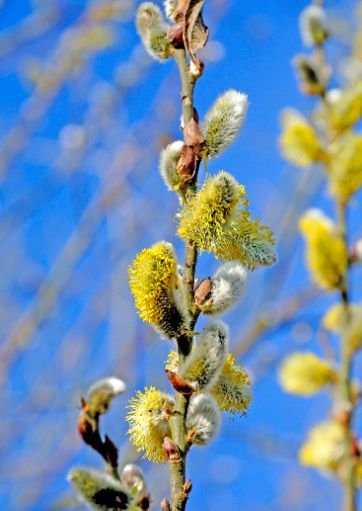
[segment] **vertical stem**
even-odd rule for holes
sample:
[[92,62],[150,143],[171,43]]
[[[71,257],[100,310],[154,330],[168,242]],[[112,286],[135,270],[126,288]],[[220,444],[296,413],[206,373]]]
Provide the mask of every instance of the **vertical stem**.
[[[186,460],[188,449],[185,421],[190,397],[177,393],[175,404],[176,412],[171,420],[172,437],[180,452],[180,460],[176,463],[170,463],[171,501],[171,511],[184,511],[186,507],[189,492],[186,485]],[[183,120],[185,125],[192,119],[194,110],[194,102],[193,95],[196,78],[190,73],[185,51],[184,49],[177,49],[174,53],[174,57],[179,69],[182,89],[181,95]],[[195,325],[197,317],[194,307],[194,287],[195,273],[197,261],[197,249],[186,241],[183,283],[184,288],[185,304],[189,317],[189,323],[188,327],[191,331]],[[185,335],[178,342],[178,348],[179,362],[181,365],[191,349],[192,343],[192,337]],[[197,170],[193,179],[187,186],[187,190],[185,190],[185,197],[190,198],[196,193]]]
[[[341,384],[341,396],[346,406],[345,440],[346,474],[344,483],[345,487],[345,511],[356,511],[356,495],[355,464],[352,449],[352,423],[354,410],[351,393],[352,354],[347,341],[341,335]],[[348,241],[347,222],[346,218],[347,212],[347,208],[345,203],[338,201],[337,205],[338,225],[341,237],[347,249]],[[347,324],[350,319],[348,282],[348,266],[341,282],[340,291],[341,302],[343,306]]]

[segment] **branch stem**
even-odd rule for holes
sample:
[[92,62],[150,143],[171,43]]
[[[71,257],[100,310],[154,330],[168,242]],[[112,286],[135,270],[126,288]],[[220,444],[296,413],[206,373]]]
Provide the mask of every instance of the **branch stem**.
[[[341,339],[341,372],[340,385],[341,395],[346,408],[345,435],[345,450],[346,474],[344,482],[345,492],[345,500],[344,511],[356,511],[356,487],[355,462],[352,450],[352,443],[353,439],[352,424],[354,409],[351,388],[352,366],[352,354],[347,341],[342,334]],[[343,202],[338,200],[337,207],[338,226],[341,238],[347,248],[348,246],[347,215],[347,205]],[[347,325],[350,319],[348,279],[349,266],[348,264],[340,286],[340,297]]]
[[[185,396],[177,392],[175,404],[176,412],[171,420],[172,437],[180,452],[180,460],[176,463],[170,463],[171,501],[171,511],[185,511],[189,493],[186,489],[187,487],[186,478],[186,460],[188,449],[188,444],[186,438],[186,428],[185,424],[187,411],[189,402],[189,396]],[[185,251],[183,285],[184,304],[188,318],[188,329],[192,330],[196,324],[197,318],[197,313],[194,306],[194,284],[198,253],[196,248],[186,241]],[[174,58],[178,66],[181,82],[182,92],[181,90],[182,111],[183,121],[185,125],[192,119],[194,112],[194,90],[196,79],[190,72],[184,49],[178,49],[174,51]],[[184,335],[178,341],[178,349],[179,363],[181,365],[191,350],[192,344],[192,336]],[[187,186],[184,194],[186,201],[196,193],[197,172],[198,168],[196,168],[195,176]]]

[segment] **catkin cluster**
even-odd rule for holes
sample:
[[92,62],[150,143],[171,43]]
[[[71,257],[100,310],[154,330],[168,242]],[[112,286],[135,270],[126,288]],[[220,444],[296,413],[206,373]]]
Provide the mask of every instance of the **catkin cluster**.
[[[362,188],[362,135],[359,124],[362,116],[362,58],[359,34],[355,39],[350,57],[344,58],[345,80],[338,88],[330,89],[331,68],[325,62],[324,45],[332,33],[327,14],[321,6],[311,5],[302,12],[300,19],[301,36],[306,46],[312,48],[312,54],[300,56],[295,60],[301,91],[309,96],[319,98],[316,108],[308,120],[299,112],[288,109],[282,114],[282,133],[280,139],[280,147],[285,158],[294,165],[303,168],[313,166],[321,168],[325,174],[328,191],[336,210],[336,219],[329,218],[321,209],[310,209],[302,215],[299,224],[306,246],[306,261],[313,283],[321,289],[333,295],[334,301],[320,322],[327,335],[339,337],[341,358],[333,363],[310,352],[298,352],[287,357],[279,371],[280,382],[285,391],[302,396],[311,396],[324,389],[329,389],[334,404],[329,417],[311,430],[299,454],[301,463],[339,478],[346,487],[346,509],[355,509],[355,491],[362,483],[362,466],[360,442],[354,430],[354,414],[360,398],[360,383],[352,379],[352,362],[355,355],[362,347],[362,304],[350,302],[350,269],[352,265],[360,263],[360,242],[353,239],[348,230],[347,213],[350,202]],[[354,248],[349,248],[350,237]]]
[[[198,172],[200,164],[218,156],[234,142],[244,121],[248,106],[247,95],[230,89],[218,98],[201,121],[195,110],[193,118],[183,123],[184,139],[172,142],[161,152],[159,170],[167,189],[176,193],[181,206],[177,215],[177,233],[180,239],[199,253],[208,252],[223,262],[213,275],[203,278],[193,286],[193,304],[186,301],[187,283],[176,259],[175,250],[169,243],[160,242],[138,254],[129,271],[130,285],[139,317],[150,324],[166,338],[175,340],[179,344],[187,335],[192,345],[188,355],[180,359],[177,351],[172,351],[166,364],[167,375],[175,390],[190,402],[184,419],[188,445],[206,445],[218,433],[220,411],[245,414],[252,399],[249,376],[241,366],[235,363],[235,356],[229,352],[229,331],[225,324],[217,320],[209,321],[198,336],[188,330],[200,314],[215,316],[223,313],[237,304],[245,289],[248,269],[272,264],[276,261],[275,242],[272,231],[251,215],[246,190],[229,172],[221,171],[207,178],[202,184],[198,182]],[[173,398],[152,387],[136,394],[130,404],[128,416],[130,438],[135,447],[151,460],[158,463],[167,461],[170,454],[170,439],[173,435],[172,424],[176,406]],[[187,10],[183,13],[179,3],[167,0],[165,4],[165,21],[157,7],[148,2],[138,6],[137,27],[146,50],[157,59],[172,58],[179,49],[181,35],[185,40],[186,34],[180,32],[177,23],[188,15]],[[199,77],[195,70],[198,60],[190,52],[189,79],[194,80]],[[200,17],[198,30],[203,30],[203,22]],[[168,46],[163,38],[166,29],[167,33]]]

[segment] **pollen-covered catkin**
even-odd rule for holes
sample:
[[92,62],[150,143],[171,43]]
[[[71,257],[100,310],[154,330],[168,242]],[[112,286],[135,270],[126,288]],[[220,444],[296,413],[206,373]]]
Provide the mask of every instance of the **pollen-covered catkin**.
[[165,463],[167,459],[162,447],[163,440],[167,436],[171,436],[171,431],[168,419],[174,405],[172,397],[155,389],[153,386],[149,388],[145,388],[144,393],[137,391],[137,397],[132,398],[128,407],[129,411],[126,419],[130,426],[128,432],[131,441],[138,452],[143,452],[145,457],[156,463]]
[[225,362],[221,374],[210,391],[217,403],[221,411],[227,411],[232,414],[239,413],[245,414],[251,403],[252,399],[252,395],[249,377],[247,373],[239,364],[235,364],[235,355],[230,353]]
[[225,149],[233,143],[244,121],[248,107],[248,100],[246,95],[234,90],[229,90],[219,97],[206,115],[201,129],[204,136],[206,156],[209,158],[217,156]]
[[107,509],[111,509],[115,511],[121,511],[129,509],[133,501],[133,496],[128,488],[109,474],[92,469],[80,467],[71,469],[68,475],[68,479],[72,484],[78,493],[81,499],[93,509],[97,509],[103,511]]
[[203,303],[199,307],[205,315],[214,315],[222,313],[233,307],[236,304],[243,294],[246,286],[247,276],[247,271],[238,261],[233,261],[224,264],[216,271],[212,278],[212,287],[210,297]]
[[143,2],[138,8],[136,16],[136,26],[144,46],[148,53],[154,58],[161,61],[166,60],[170,55],[171,47],[167,35],[168,27],[163,18],[162,12],[157,5],[151,2]]
[[279,371],[279,380],[282,387],[286,392],[303,396],[310,396],[320,391],[326,384],[336,383],[337,379],[337,374],[334,368],[327,362],[310,352],[304,353],[294,353],[285,359]]
[[191,353],[186,360],[183,366],[180,366],[179,375],[196,389],[199,390],[210,388],[216,381],[221,372],[227,355],[228,341],[228,328],[222,321],[214,321],[207,324],[200,335],[199,339]]
[[336,144],[333,152],[333,156],[329,167],[330,177],[330,189],[333,195],[339,198],[345,203],[359,190],[362,185],[362,135],[354,135],[350,134],[342,139],[339,144]]
[[178,233],[181,238],[188,241],[202,251],[213,252],[217,258],[228,261],[236,260],[252,269],[261,265],[269,265],[275,262],[276,258],[273,234],[269,228],[260,224],[258,219],[252,219],[248,209],[248,202],[245,189],[228,172],[222,171],[215,176],[207,179],[202,189],[188,202],[179,215],[179,224]]
[[359,121],[362,115],[362,82],[360,80],[344,90],[338,90],[338,95],[335,100],[329,102],[329,109],[328,113],[330,121],[335,130],[342,132],[351,128]]
[[145,321],[151,324],[163,335],[167,338],[177,337],[181,332],[183,325],[183,318],[176,301],[175,290],[177,278],[176,272],[177,262],[172,244],[162,241],[149,248],[142,250],[137,256],[133,264],[129,269],[129,279],[131,290],[135,300],[136,307],[141,318]]
[[193,444],[200,445],[206,445],[215,438],[219,430],[220,424],[220,413],[216,403],[211,396],[204,394],[198,394],[191,397],[186,418],[186,426],[188,441]]
[[326,156],[324,151],[318,139],[316,132],[303,116],[298,112],[291,109],[286,109],[282,115],[282,133],[280,137],[280,144],[281,150],[285,158],[298,167],[306,167],[313,163],[325,162]]
[[306,244],[306,256],[309,269],[315,282],[321,287],[331,291],[337,289],[340,285],[343,276],[348,263],[348,253],[345,245],[332,221],[321,211],[316,209],[310,209],[304,213],[300,221],[300,229],[305,238]]
[[[247,372],[242,368],[240,364],[235,364],[235,354],[229,353],[226,359],[221,372],[215,382],[209,389],[209,391],[217,403],[221,411],[226,411],[232,414],[239,413],[245,414],[251,403],[252,399],[252,393],[250,385],[250,380]],[[166,368],[174,372],[178,372],[178,354],[173,351],[169,354],[166,364]]]
[[316,468],[322,471],[326,471],[334,473],[338,471],[342,459],[345,453],[345,436],[343,426],[338,422],[330,420],[321,423],[314,427],[309,433],[306,441],[299,451],[299,456],[300,462],[304,465]]

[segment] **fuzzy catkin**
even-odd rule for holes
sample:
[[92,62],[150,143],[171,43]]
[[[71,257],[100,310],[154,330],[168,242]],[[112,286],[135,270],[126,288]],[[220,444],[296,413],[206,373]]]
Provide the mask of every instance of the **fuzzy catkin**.
[[227,355],[228,339],[228,328],[222,321],[214,321],[207,324],[203,330],[196,345],[186,360],[184,365],[180,368],[179,375],[198,390],[209,388],[214,384],[221,372]]
[[135,300],[136,307],[141,318],[145,321],[153,325],[155,329],[159,332],[166,338],[171,338],[176,337],[180,334],[183,327],[184,320],[177,303],[175,292],[177,280],[176,270],[177,266],[177,261],[172,244],[162,241],[152,246],[151,248],[142,250],[137,256],[134,262],[129,269],[129,281],[131,290]]
[[285,158],[298,167],[306,167],[312,164],[325,161],[325,154],[314,129],[300,113],[291,109],[286,109],[282,115],[282,126],[283,130],[279,140],[282,153]]
[[161,153],[160,158],[159,167],[160,173],[168,189],[172,191],[174,190],[178,190],[182,182],[179,174],[177,171],[177,164],[179,160],[184,143],[183,141],[175,141],[167,146]]
[[336,382],[336,371],[331,367],[329,363],[318,357],[313,353],[308,352],[302,353],[296,352],[285,359],[279,371],[279,380],[282,387],[286,392],[303,396],[310,396],[320,391],[325,385]]
[[128,432],[131,441],[138,452],[143,452],[145,457],[156,463],[164,463],[168,460],[162,448],[163,441],[166,436],[171,436],[171,431],[168,419],[168,415],[173,406],[173,398],[167,394],[150,387],[143,390],[145,392],[137,391],[136,397],[132,398],[128,407],[129,412],[126,418],[130,426]]
[[186,418],[186,429],[191,443],[202,446],[206,445],[215,438],[218,433],[220,425],[220,413],[216,403],[211,396],[203,394],[198,394],[191,397]]
[[178,233],[181,238],[188,241],[202,251],[213,252],[216,257],[224,261],[236,260],[248,267],[253,269],[261,265],[269,265],[274,263],[276,259],[273,234],[269,228],[260,224],[259,219],[252,219],[248,207],[248,202],[245,188],[237,183],[234,177],[222,170],[217,175],[206,180],[201,190],[188,202],[179,215],[179,224]]
[[348,263],[348,253],[345,245],[332,221],[321,211],[317,209],[311,209],[306,211],[300,220],[300,229],[305,238],[306,244],[306,258],[309,269],[315,282],[321,287],[331,291],[339,287],[346,268]]
[[210,298],[203,304],[199,307],[205,315],[214,315],[222,313],[233,307],[236,304],[243,294],[246,286],[247,276],[247,271],[238,261],[232,261],[221,265],[212,278],[212,286]]
[[129,509],[133,500],[130,490],[124,485],[109,474],[92,469],[80,467],[71,469],[68,475],[68,479],[72,484],[78,493],[81,499],[93,509],[104,511],[111,509],[114,511],[125,511]]
[[217,156],[224,150],[233,143],[239,131],[243,124],[248,108],[248,100],[246,95],[235,90],[229,90],[219,97],[211,108],[207,113],[201,129],[205,140],[206,156],[209,158]]
[[146,50],[151,56],[157,60],[162,61],[166,60],[170,55],[170,43],[167,37],[168,27],[163,18],[162,12],[157,5],[151,2],[144,2],[139,5],[136,16],[136,22],[137,30],[140,36]]

